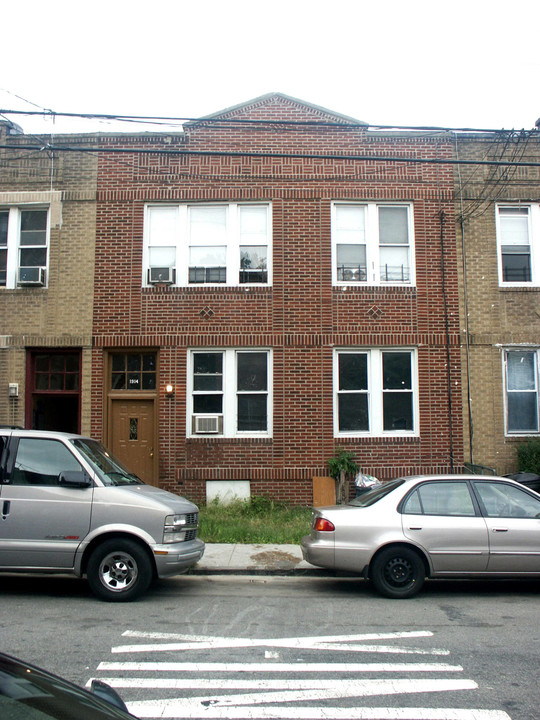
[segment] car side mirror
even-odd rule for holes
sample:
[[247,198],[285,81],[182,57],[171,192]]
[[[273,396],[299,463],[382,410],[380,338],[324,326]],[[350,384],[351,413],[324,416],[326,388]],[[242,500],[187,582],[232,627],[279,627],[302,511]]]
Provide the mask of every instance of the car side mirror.
[[92,486],[93,482],[87,473],[81,470],[82,471],[64,471],[59,474],[58,479],[58,484],[61,486],[70,487],[87,488]]
[[118,693],[110,686],[101,680],[93,679],[90,686],[90,691],[101,699],[116,707],[128,712],[128,708]]

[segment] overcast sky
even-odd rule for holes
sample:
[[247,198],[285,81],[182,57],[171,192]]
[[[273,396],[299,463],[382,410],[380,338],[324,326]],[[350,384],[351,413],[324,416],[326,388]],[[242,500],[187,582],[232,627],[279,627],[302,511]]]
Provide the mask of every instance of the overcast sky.
[[[515,3],[481,0],[427,1],[303,0],[148,0],[19,0],[3,3],[0,78],[0,109],[48,109],[59,112],[201,117],[275,90],[369,123],[388,125],[531,129],[540,115],[540,0],[521,0]],[[36,119],[9,116],[27,132],[107,132],[120,127],[109,123]],[[125,132],[150,128],[123,124]]]

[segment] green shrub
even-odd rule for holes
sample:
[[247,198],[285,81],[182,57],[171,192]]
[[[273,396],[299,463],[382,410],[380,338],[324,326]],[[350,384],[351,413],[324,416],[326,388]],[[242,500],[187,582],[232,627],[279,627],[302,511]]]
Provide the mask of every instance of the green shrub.
[[540,438],[534,438],[520,444],[517,448],[518,464],[520,471],[540,474]]

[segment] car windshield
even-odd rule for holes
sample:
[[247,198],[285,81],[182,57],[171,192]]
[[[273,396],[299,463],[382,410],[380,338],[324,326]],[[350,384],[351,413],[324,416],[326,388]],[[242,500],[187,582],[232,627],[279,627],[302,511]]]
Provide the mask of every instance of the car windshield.
[[144,484],[142,480],[132,473],[115,458],[111,454],[102,444],[97,441],[88,439],[74,439],[70,442],[81,452],[90,464],[104,484],[109,486],[132,485],[140,485]]
[[6,720],[126,720],[132,716],[82,689],[36,668],[25,665],[7,657],[1,657],[0,662],[0,717]]
[[359,496],[349,501],[347,504],[358,507],[367,507],[374,504],[394,490],[402,484],[405,481],[401,478],[381,483],[383,484],[376,486]]

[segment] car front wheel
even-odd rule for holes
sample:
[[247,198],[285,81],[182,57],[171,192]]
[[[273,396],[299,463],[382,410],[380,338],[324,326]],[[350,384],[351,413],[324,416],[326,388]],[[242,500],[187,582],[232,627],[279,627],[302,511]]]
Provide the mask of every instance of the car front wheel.
[[414,550],[405,547],[395,546],[382,551],[373,561],[370,576],[377,591],[385,597],[394,598],[409,598],[417,594],[423,586],[425,579],[425,568],[422,560]]
[[93,551],[89,559],[87,569],[87,579],[93,593],[101,599],[109,601],[129,601],[138,597],[147,590],[151,582],[153,573],[150,559],[142,547],[131,540],[120,539],[105,541]]

